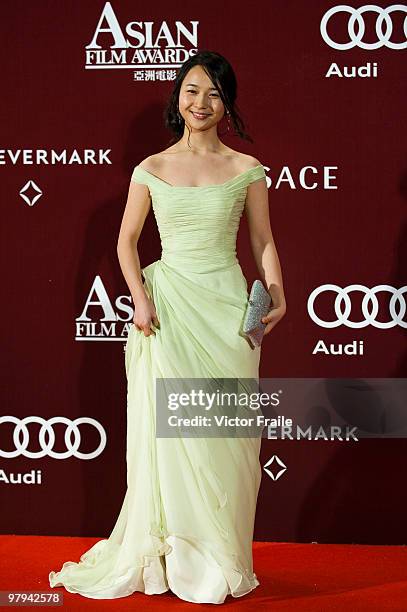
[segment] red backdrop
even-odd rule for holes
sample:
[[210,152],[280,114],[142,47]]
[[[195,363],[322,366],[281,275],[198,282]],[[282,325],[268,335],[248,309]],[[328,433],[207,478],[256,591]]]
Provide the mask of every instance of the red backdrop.
[[[244,8],[229,0],[213,6],[196,6],[178,2],[133,2],[17,0],[0,6],[2,65],[0,185],[3,214],[1,245],[3,302],[2,411],[0,426],[0,486],[3,533],[87,535],[105,536],[113,528],[125,491],[126,386],[123,345],[131,315],[131,302],[115,250],[132,169],[145,157],[167,147],[171,134],[163,127],[162,114],[180,64],[198,49],[218,50],[233,64],[239,83],[238,103],[254,145],[230,136],[221,137],[227,145],[258,157],[268,174],[271,223],[282,266],[288,314],[263,342],[261,377],[357,377],[405,378],[405,292],[392,310],[388,298],[406,284],[406,206],[405,11],[386,11],[391,4],[379,3],[376,12],[362,8],[345,13],[332,2],[282,2],[261,0]],[[403,474],[406,444],[404,439],[377,438],[354,443],[262,440],[262,465],[276,454],[288,468],[277,481],[263,473],[254,539],[327,542],[406,543]],[[362,298],[377,286],[390,285],[391,290],[377,292],[378,314],[359,329],[343,322],[332,328],[320,326],[310,314],[307,302],[312,291],[329,283],[345,289],[357,283],[363,289],[349,292],[351,311],[347,320],[364,321]],[[160,241],[151,210],[139,242],[142,266],[160,257]],[[238,241],[238,256],[249,283],[258,276],[250,249],[246,224],[243,218]],[[337,355],[313,352],[321,339],[328,346],[363,341],[363,355]],[[79,426],[79,450],[86,458],[76,457],[64,438],[68,423],[81,416],[92,420]],[[328,321],[335,321],[334,292],[324,291],[314,304],[318,316]],[[22,427],[17,442],[13,437],[14,426],[27,416],[37,420]],[[101,426],[107,442],[91,459],[85,454],[99,447]],[[28,472],[36,476],[33,483],[12,481]],[[41,418],[50,425],[45,437],[40,436]],[[54,431],[56,444],[50,449],[45,442]],[[392,321],[392,325],[383,329],[377,322]]]

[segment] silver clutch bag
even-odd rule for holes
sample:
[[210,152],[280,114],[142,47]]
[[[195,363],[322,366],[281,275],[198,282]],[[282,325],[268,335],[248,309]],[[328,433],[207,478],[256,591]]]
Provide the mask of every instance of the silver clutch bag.
[[261,321],[262,317],[268,314],[271,301],[271,297],[261,280],[255,280],[252,285],[244,318],[242,330],[255,346],[260,346],[264,335],[266,324]]

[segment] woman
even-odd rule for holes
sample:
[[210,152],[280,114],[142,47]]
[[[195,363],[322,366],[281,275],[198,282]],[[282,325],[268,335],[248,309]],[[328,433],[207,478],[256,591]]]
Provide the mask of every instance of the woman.
[[[235,106],[237,85],[234,73],[226,59],[215,52],[203,51],[189,59],[179,71],[166,112],[166,124],[175,132],[174,145],[143,160],[133,171],[118,241],[118,259],[136,307],[126,346],[125,363],[128,382],[127,491],[119,516],[109,539],[100,540],[82,556],[79,563],[66,562],[59,573],[50,572],[50,586],[64,585],[67,590],[95,599],[124,597],[138,590],[150,595],[171,591],[184,600],[199,603],[222,603],[228,594],[239,598],[259,585],[252,563],[252,542],[255,511],[261,476],[259,457],[261,436],[191,437],[157,437],[156,379],[216,381],[227,379],[258,379],[260,347],[253,347],[240,330],[248,298],[247,283],[236,256],[236,236],[243,208],[247,215],[253,252],[260,274],[272,297],[272,309],[262,322],[266,322],[266,335],[284,315],[286,307],[279,261],[270,227],[265,169],[257,159],[226,147],[218,138],[218,125],[225,115],[240,137],[249,140]],[[162,257],[141,270],[137,243],[151,204],[154,211],[162,242]]]

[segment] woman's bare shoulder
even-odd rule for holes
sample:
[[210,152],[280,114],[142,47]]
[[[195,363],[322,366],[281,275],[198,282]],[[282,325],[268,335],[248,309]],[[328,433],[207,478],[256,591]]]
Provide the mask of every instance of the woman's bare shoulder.
[[262,163],[255,157],[251,155],[247,154],[231,149],[230,150],[230,155],[233,160],[236,172],[244,172],[254,167],[255,167]]
[[240,159],[239,162],[241,166],[241,171],[243,172],[262,164],[261,163],[261,162],[255,157],[251,155],[247,154],[240,153],[239,155]]
[[162,166],[163,161],[161,152],[150,155],[142,160],[138,165],[145,170],[152,173],[159,171]]
[[148,171],[155,172],[159,171],[164,168],[169,159],[174,156],[178,152],[174,145],[172,145],[166,149],[158,152],[147,157],[141,161],[139,165],[143,168]]

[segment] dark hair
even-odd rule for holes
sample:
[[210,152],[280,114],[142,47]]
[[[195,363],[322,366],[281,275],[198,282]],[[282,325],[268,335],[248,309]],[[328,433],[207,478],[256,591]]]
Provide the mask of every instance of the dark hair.
[[244,123],[240,116],[236,102],[237,92],[237,83],[235,74],[231,65],[223,56],[218,53],[207,50],[201,50],[184,62],[177,74],[172,92],[164,112],[164,116],[165,126],[175,134],[170,141],[170,145],[176,142],[183,136],[185,122],[178,112],[178,102],[180,89],[183,81],[186,75],[191,68],[197,65],[201,65],[213,83],[218,89],[222,101],[226,109],[229,113],[235,133],[243,139],[253,142],[252,138],[246,133]]

